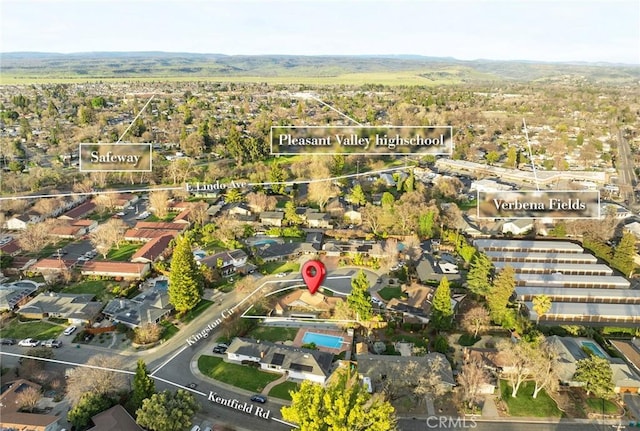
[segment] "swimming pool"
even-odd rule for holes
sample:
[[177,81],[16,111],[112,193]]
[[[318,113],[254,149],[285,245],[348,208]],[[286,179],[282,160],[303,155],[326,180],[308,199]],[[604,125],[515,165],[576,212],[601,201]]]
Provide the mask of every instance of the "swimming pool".
[[318,346],[329,348],[338,349],[342,346],[343,338],[341,337],[311,332],[306,332],[302,339],[302,343],[305,344],[313,343]]
[[597,356],[601,358],[606,358],[608,357],[597,344],[593,343],[594,342],[583,341],[582,344],[583,346],[588,348],[590,350]]
[[155,288],[160,291],[167,291],[168,287],[168,280],[157,280],[155,283]]
[[263,240],[259,240],[254,243],[255,246],[270,244],[274,244],[278,243],[278,241],[270,239],[265,239]]

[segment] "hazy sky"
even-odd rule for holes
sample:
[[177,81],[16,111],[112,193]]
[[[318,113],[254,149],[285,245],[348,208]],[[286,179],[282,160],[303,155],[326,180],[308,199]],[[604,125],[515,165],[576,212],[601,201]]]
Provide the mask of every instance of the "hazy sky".
[[415,54],[431,56],[449,56],[461,59],[515,59],[557,61],[602,61],[640,64],[640,0],[602,1],[387,1],[232,1],[200,0],[168,1],[144,0],[128,1],[0,0],[0,52],[27,51],[61,52],[114,51],[161,51],[236,54],[291,54],[302,55],[351,54]]

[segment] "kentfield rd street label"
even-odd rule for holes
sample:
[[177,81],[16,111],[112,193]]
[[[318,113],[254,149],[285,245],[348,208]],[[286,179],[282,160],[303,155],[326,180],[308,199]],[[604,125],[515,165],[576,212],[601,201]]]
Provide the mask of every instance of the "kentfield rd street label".
[[81,143],[79,149],[80,158],[79,165],[80,172],[151,172],[152,168],[152,144],[134,144],[130,143],[108,144]]
[[241,402],[236,399],[230,399],[224,398],[213,392],[210,392],[208,399],[210,401],[224,406],[247,414],[252,415],[259,417],[263,419],[269,419],[271,415],[271,411],[250,403],[246,402]]
[[342,127],[326,126],[279,126],[271,128],[271,155],[316,154],[335,154],[388,155],[409,154],[414,153],[424,155],[451,155],[453,151],[452,126],[377,126],[346,126]]

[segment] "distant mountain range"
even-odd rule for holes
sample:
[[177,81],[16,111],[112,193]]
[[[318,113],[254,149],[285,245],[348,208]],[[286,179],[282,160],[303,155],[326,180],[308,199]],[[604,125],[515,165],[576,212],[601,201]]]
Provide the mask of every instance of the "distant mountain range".
[[553,80],[564,78],[581,78],[593,81],[626,84],[640,82],[640,65],[611,64],[607,63],[559,63],[524,61],[505,61],[483,60],[463,61],[448,57],[428,57],[416,55],[299,56],[295,55],[236,55],[183,53],[150,51],[146,52],[96,52],[67,54],[35,52],[13,52],[0,54],[2,62],[2,75],[23,78],[88,78],[194,77],[333,77],[355,74],[389,74],[407,72],[434,82],[467,83],[475,82]]

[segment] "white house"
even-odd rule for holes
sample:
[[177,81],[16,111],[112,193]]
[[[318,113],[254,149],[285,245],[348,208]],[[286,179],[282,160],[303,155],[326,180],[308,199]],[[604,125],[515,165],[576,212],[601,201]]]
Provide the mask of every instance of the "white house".
[[239,363],[259,363],[261,369],[288,375],[288,379],[296,381],[309,380],[323,385],[331,374],[333,354],[309,349],[301,348],[242,338],[234,338],[226,353],[228,361]]
[[524,234],[528,232],[534,228],[534,221],[531,219],[517,219],[515,220],[506,221],[503,225],[502,230],[502,234],[510,233],[516,235],[520,235]]

